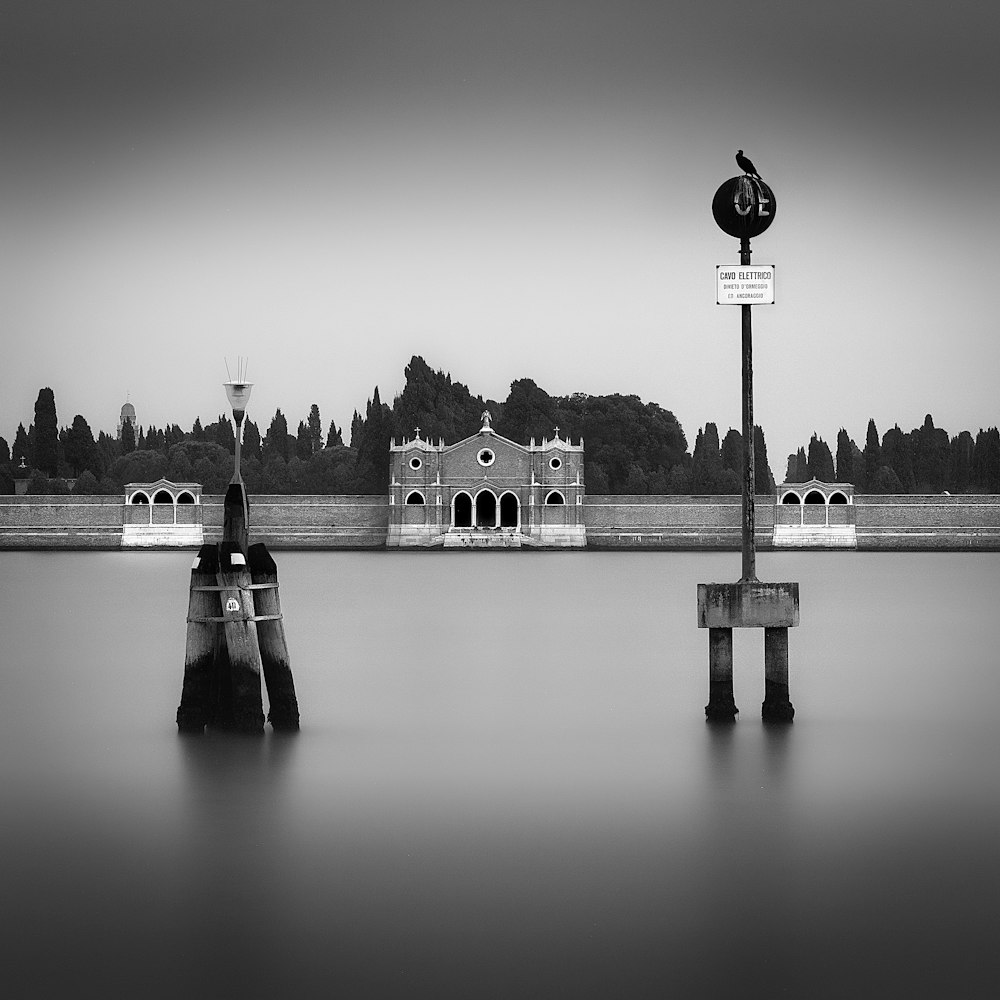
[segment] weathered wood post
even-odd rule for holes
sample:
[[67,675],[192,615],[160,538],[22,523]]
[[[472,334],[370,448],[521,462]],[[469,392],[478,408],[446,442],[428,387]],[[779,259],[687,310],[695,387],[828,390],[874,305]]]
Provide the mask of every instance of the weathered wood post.
[[230,666],[231,698],[233,717],[233,728],[242,733],[263,733],[264,720],[261,687],[260,652],[254,610],[250,573],[245,556],[233,542],[223,542],[220,547],[218,581],[223,627]]
[[218,614],[217,586],[218,560],[217,546],[213,544],[201,545],[192,567],[191,573],[184,675],[181,698],[176,718],[179,731],[200,733],[215,715],[214,675],[221,630]]
[[250,546],[248,556],[252,584],[263,675],[269,702],[268,720],[276,731],[299,731],[299,713],[281,614],[276,564],[262,542]]
[[242,482],[233,482],[228,485],[224,503],[223,542],[233,543],[246,557],[248,551],[249,543],[249,506],[245,488]]
[[798,583],[761,583],[756,576],[755,549],[755,477],[751,306],[774,303],[774,269],[770,265],[750,267],[750,238],[764,232],[773,221],[776,205],[773,191],[762,181],[752,163],[739,151],[736,160],[745,173],[724,182],[714,196],[712,210],[716,222],[725,233],[740,240],[740,266],[722,265],[717,268],[717,304],[741,305],[742,359],[742,440],[744,460],[742,490],[742,577],[737,584],[698,584],[698,626],[709,630],[710,662],[710,698],[705,710],[708,721],[732,720],[737,712],[732,693],[732,629],[736,627],[760,627],[765,632],[765,698],[761,706],[764,721],[791,721],[795,714],[788,693],[788,628],[799,625]]
[[236,423],[234,475],[225,495],[222,544],[203,546],[192,570],[184,683],[176,721],[181,732],[200,732],[208,725],[255,734],[263,733],[264,721],[261,680],[263,671],[270,704],[269,720],[275,730],[289,732],[299,730],[299,713],[288,656],[278,595],[277,569],[264,544],[249,546],[249,503],[240,474],[241,424],[253,384],[242,381],[224,383]]

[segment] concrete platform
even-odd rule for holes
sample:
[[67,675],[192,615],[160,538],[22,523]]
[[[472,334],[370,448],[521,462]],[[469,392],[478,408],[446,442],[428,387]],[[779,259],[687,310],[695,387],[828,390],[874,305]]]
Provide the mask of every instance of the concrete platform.
[[722,584],[714,583],[698,585],[698,628],[747,628],[751,627],[780,628],[793,627],[799,625],[799,583],[771,583],[755,582]]

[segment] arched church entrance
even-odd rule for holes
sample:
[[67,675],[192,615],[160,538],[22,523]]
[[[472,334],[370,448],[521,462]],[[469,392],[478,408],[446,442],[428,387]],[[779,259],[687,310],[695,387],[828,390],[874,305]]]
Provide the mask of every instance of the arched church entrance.
[[466,527],[472,527],[472,498],[468,493],[460,492],[454,497],[454,526],[459,528]]
[[476,527],[493,528],[497,526],[497,499],[490,490],[483,490],[476,496]]
[[517,496],[513,493],[507,492],[500,497],[500,527],[505,528],[517,528],[519,519],[518,514],[519,505]]

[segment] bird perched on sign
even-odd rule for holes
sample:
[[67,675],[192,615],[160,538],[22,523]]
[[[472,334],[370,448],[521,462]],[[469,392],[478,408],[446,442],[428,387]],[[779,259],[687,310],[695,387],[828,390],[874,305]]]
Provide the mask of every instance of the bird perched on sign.
[[738,165],[747,175],[757,178],[758,180],[762,179],[758,173],[753,163],[750,159],[743,155],[743,150],[739,149],[735,158]]

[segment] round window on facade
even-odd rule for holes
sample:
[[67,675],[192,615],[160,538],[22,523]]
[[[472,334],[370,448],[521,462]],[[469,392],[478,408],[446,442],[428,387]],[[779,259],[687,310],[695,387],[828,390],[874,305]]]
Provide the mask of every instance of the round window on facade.
[[415,456],[410,459],[409,463],[409,467],[414,471],[419,470],[422,466],[422,461],[419,457]]
[[558,457],[554,457],[549,461],[549,465],[551,469],[556,470],[560,469],[562,465],[562,460]]
[[489,466],[493,464],[495,460],[495,454],[492,450],[484,448],[478,453],[477,458],[478,462],[483,466]]

